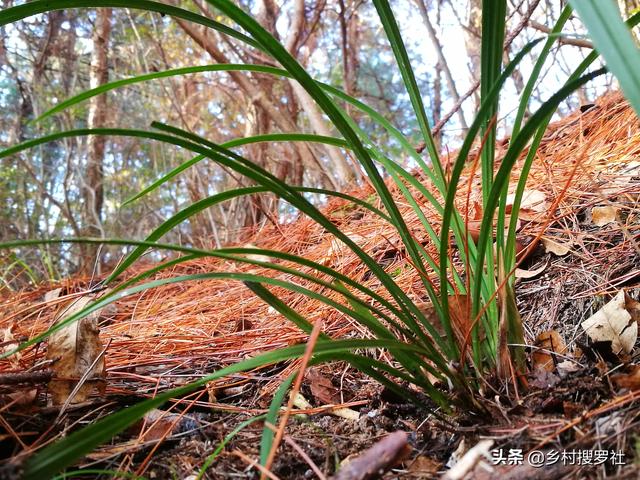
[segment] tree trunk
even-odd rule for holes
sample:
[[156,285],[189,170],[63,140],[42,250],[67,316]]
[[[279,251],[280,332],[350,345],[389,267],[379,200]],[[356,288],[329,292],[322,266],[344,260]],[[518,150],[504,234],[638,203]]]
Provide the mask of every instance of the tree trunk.
[[[321,111],[307,91],[296,80],[288,79],[291,87],[299,103],[303,110],[307,115],[310,125],[316,134],[324,136],[334,136],[323,118]],[[358,168],[350,165],[348,161],[339,148],[327,145],[323,145],[324,149],[329,157],[332,167],[336,174],[335,177],[339,186],[347,185],[360,177]],[[292,27],[285,42],[286,47],[293,56],[296,56],[296,52],[297,40],[306,20],[304,9],[304,0],[296,0],[293,10]],[[346,57],[344,62],[349,62]]]
[[[460,96],[455,83],[453,76],[446,59],[442,45],[437,35],[436,29],[429,16],[428,10],[424,0],[416,0],[431,43],[436,51],[438,58],[438,72],[443,73],[447,84],[447,88],[452,99],[456,103],[460,102]],[[468,128],[463,110],[459,108],[458,115],[460,125],[462,129],[461,133],[464,137]],[[440,23],[438,19],[436,24]],[[440,83],[440,78],[437,82]],[[478,60],[472,60],[475,62]]]
[[[105,136],[89,136],[87,142],[87,161],[85,175],[82,188],[83,206],[83,225],[84,235],[93,237],[102,236],[102,212],[104,200],[104,175],[103,166],[105,147]],[[112,12],[110,8],[98,9],[96,22],[92,36],[93,50],[91,55],[90,76],[90,89],[108,83],[108,51]],[[89,129],[103,126],[106,122],[106,95],[99,95],[92,98],[89,105],[88,124]],[[97,245],[84,245],[82,250],[81,269],[84,274],[91,273],[96,267],[96,273],[100,273],[100,263]]]
[[[482,11],[482,0],[469,0],[469,7],[468,20],[465,31],[465,47],[467,51],[472,84],[480,80],[480,62]],[[476,111],[480,103],[480,98],[477,91],[474,94]]]

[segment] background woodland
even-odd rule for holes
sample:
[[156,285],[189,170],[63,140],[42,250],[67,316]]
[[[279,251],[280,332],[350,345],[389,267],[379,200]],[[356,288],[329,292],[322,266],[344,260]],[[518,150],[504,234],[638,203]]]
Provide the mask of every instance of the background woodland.
[[[32,121],[65,98],[113,80],[171,68],[218,63],[245,63],[272,64],[260,52],[222,35],[185,22],[135,10],[103,9],[95,11],[67,10],[47,13],[0,28],[0,149],[54,131],[88,127],[146,128],[153,119],[184,128],[218,143],[249,135],[299,131],[331,136],[336,134],[307,93],[295,82],[249,72],[210,72],[162,79],[108,92],[40,122]],[[170,188],[161,188],[125,208],[119,208],[124,201],[168,171],[191,158],[187,151],[132,138],[94,137],[69,138],[20,153],[0,163],[0,240],[76,237],[111,237],[139,239],[182,207],[213,194],[247,184],[246,180],[209,161],[200,162],[176,179]],[[419,131],[400,79],[393,65],[393,55],[382,33],[372,3],[362,0],[243,0],[238,3],[256,16],[316,78],[339,87],[376,109],[418,144]],[[475,112],[478,100],[480,0],[396,0],[393,5],[402,28],[441,150],[455,150]],[[344,190],[365,180],[358,163],[343,150],[325,145],[291,142],[243,146],[243,154],[290,184]],[[269,194],[234,199],[201,213],[167,235],[166,241],[201,247],[217,247],[242,241],[243,234],[267,223],[286,222],[295,213]],[[0,289],[18,290],[30,282],[60,278],[71,273],[97,273],[121,259],[121,249],[63,244],[0,253]],[[526,43],[547,33],[563,6],[556,0],[511,0],[504,61],[514,56]],[[544,84],[553,89],[592,48],[574,18],[564,29],[577,35],[562,39],[551,53],[556,57],[532,98],[532,105],[545,98]],[[610,86],[610,78],[582,89],[560,107],[560,116],[590,102]],[[220,21],[225,21],[204,2],[167,0]],[[530,64],[523,62],[508,86],[514,98],[522,91]],[[384,143],[386,133],[350,111],[370,135]],[[627,14],[639,7],[638,0],[625,0],[622,5]],[[498,127],[514,112],[504,107]],[[398,150],[397,161],[410,167]],[[2,0],[3,9],[15,2]]]

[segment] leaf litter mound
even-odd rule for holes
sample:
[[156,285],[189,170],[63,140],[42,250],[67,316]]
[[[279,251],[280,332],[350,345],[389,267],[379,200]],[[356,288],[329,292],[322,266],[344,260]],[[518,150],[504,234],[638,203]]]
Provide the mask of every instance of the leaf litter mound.
[[[435,478],[462,456],[462,478],[606,478],[636,478],[640,445],[640,366],[636,345],[639,309],[640,257],[640,126],[634,112],[617,92],[549,126],[532,167],[522,208],[518,244],[522,251],[516,286],[517,301],[524,321],[531,368],[528,391],[513,392],[504,386],[485,392],[491,419],[463,411],[445,422],[400,400],[343,364],[314,368],[302,388],[301,413],[309,414],[307,422],[292,422],[287,429],[290,439],[313,451],[311,458],[329,475],[339,460],[365,449],[387,431],[407,430],[415,451],[384,478]],[[197,379],[217,369],[266,351],[307,341],[307,336],[237,282],[206,280],[167,285],[121,299],[63,338],[62,345],[40,344],[0,361],[0,420],[6,432],[0,435],[3,458],[20,459],[70,431],[141,399]],[[147,415],[143,422],[89,455],[82,463],[161,478],[175,471],[183,478],[195,473],[228,432],[249,415],[264,413],[279,382],[298,367],[295,361],[224,379]],[[0,298],[0,349],[8,350],[46,330],[87,297],[89,278],[70,278],[54,285],[44,285],[18,293],[5,291]],[[309,219],[302,218],[244,233],[248,244],[298,255],[334,268],[378,292],[381,285],[350,250]],[[420,305],[427,301],[420,279],[409,263],[393,228],[366,210],[340,199],[330,199],[323,210],[326,215],[389,272],[401,288]],[[322,322],[324,331],[333,337],[368,337],[367,330],[323,303],[271,286],[272,292],[312,322]],[[207,474],[211,478],[254,478],[245,458],[256,458],[261,429],[253,426],[237,436]],[[156,279],[196,273],[235,271],[275,276],[318,290],[301,280],[252,265],[201,257],[155,275]],[[471,234],[480,216],[480,180],[469,167],[461,180],[458,206],[468,215]],[[580,461],[562,458],[539,469],[516,459],[493,466],[489,454],[533,451],[581,454]],[[307,461],[288,446],[282,448],[272,471],[281,478],[308,478],[311,471]],[[390,181],[389,186],[412,233],[435,258],[436,253],[413,210]],[[353,411],[360,420],[327,416],[331,403]],[[363,186],[349,193],[381,207],[371,187]],[[619,457],[597,464],[582,451],[606,451]],[[82,388],[73,390],[81,371],[105,371],[104,378],[81,378]],[[413,191],[428,219],[438,217],[426,200]],[[151,268],[143,263],[130,270],[129,276]],[[522,159],[513,173],[514,189]],[[477,441],[490,438],[490,447]],[[321,292],[339,301],[332,292]]]

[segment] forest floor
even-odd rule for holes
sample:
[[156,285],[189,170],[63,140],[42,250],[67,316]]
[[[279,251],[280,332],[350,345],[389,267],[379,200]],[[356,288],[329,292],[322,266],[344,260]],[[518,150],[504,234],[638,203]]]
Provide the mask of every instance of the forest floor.
[[[300,392],[309,405],[299,407],[287,424],[286,435],[271,469],[275,479],[329,478],[347,457],[353,459],[392,432],[405,431],[408,446],[393,451],[402,459],[380,478],[458,478],[485,479],[638,478],[640,451],[640,363],[636,346],[640,291],[640,127],[633,112],[617,93],[603,97],[596,105],[553,124],[543,141],[527,187],[535,201],[524,205],[519,240],[532,247],[519,269],[516,290],[518,306],[525,325],[529,359],[528,388],[517,390],[489,379],[481,402],[485,411],[459,410],[450,416],[442,415],[428,399],[417,408],[346,365],[332,363],[308,370]],[[30,454],[75,429],[141,399],[197,379],[217,369],[261,352],[306,341],[307,336],[256,298],[242,285],[209,280],[168,285],[124,298],[99,314],[100,348],[105,361],[106,385],[88,392],[79,404],[55,405],[51,380],[56,362],[40,344],[0,362],[0,420],[6,432],[0,434],[0,457],[10,460],[0,476],[19,475],[20,462]],[[235,427],[255,415],[265,413],[278,383],[300,366],[293,361],[215,382],[189,396],[167,404],[83,459],[80,467],[109,470],[155,478],[196,478],[203,463]],[[88,278],[75,278],[19,292],[1,292],[0,318],[5,350],[46,330],[93,282]],[[309,220],[301,219],[286,225],[271,225],[247,237],[250,244],[296,254],[330,265],[373,289],[380,287],[356,257]],[[323,211],[390,272],[401,287],[416,301],[425,301],[419,279],[395,244],[392,228],[341,200],[331,200]],[[258,458],[263,424],[257,421],[235,435],[207,470],[204,479],[259,478],[260,472],[250,464]],[[280,289],[273,292],[312,321],[322,321],[326,332],[336,338],[364,335],[360,327],[320,304]],[[585,333],[584,321],[601,315],[603,311],[627,312],[628,322],[611,339],[595,342]],[[259,268],[208,258],[177,265],[155,278],[224,270],[263,273]],[[400,205],[410,227],[420,239],[425,235],[409,206]],[[352,194],[370,200],[373,191],[365,186]],[[458,477],[450,467],[456,463],[467,466]],[[336,416],[335,403],[352,418]],[[366,478],[361,471],[338,479]],[[474,176],[468,179],[469,191],[477,192]],[[467,215],[475,217],[473,197]]]

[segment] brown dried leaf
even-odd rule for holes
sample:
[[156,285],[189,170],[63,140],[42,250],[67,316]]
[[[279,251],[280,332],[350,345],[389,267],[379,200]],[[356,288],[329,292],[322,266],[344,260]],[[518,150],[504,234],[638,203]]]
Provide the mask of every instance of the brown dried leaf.
[[[472,325],[469,315],[470,309],[469,297],[465,295],[450,295],[448,298],[450,318],[452,327],[458,345],[461,349],[463,344]],[[426,302],[418,305],[418,307],[438,333],[442,336],[446,335],[445,330],[441,323],[440,319],[437,315],[435,309],[431,303]]]
[[[617,295],[597,312],[581,324],[587,334],[593,342],[611,342],[611,349],[615,355],[630,354],[638,336],[638,324],[630,312],[626,309],[627,297],[624,290],[620,290]],[[629,305],[634,305],[630,301]]]
[[134,429],[140,436],[141,440],[146,442],[153,441],[158,441],[180,431],[187,417],[182,415],[165,411],[158,409],[154,409],[147,412]]
[[601,206],[593,207],[591,211],[592,221],[595,226],[604,226],[615,221],[616,221],[618,209],[615,207],[607,205],[608,206]]
[[573,243],[574,242],[562,243],[555,240],[543,236],[541,240],[545,248],[546,252],[550,252],[558,256],[563,256],[570,252],[570,249]]
[[536,349],[532,356],[534,370],[542,370],[550,372],[554,371],[558,362],[558,357],[554,353],[564,354],[568,350],[564,341],[557,331],[553,330],[549,330],[541,333],[537,338],[534,345],[541,350]]
[[45,293],[44,296],[44,302],[50,302],[60,297],[61,294],[63,289],[61,288],[56,288]]
[[625,307],[635,322],[640,324],[640,302],[633,299],[627,295],[625,295]]
[[[524,191],[520,207],[519,218],[526,221],[538,221],[542,218],[540,214],[546,212],[549,208],[549,204],[546,200],[546,195],[542,191],[533,189]],[[515,194],[511,194],[507,196],[506,202],[507,206],[512,206],[515,198]]]
[[629,373],[622,373],[611,375],[611,379],[614,385],[619,389],[640,390],[640,365],[631,365],[629,369]]
[[[0,347],[0,355],[11,351],[15,349],[18,343],[13,335],[13,331],[14,325],[7,328],[0,329],[0,337],[2,344]],[[22,355],[19,351],[10,356],[8,360],[12,368],[18,368]]]
[[453,331],[459,348],[462,348],[469,332],[472,327],[472,320],[470,317],[470,298],[466,295],[452,295],[448,297],[450,318]]
[[[88,370],[94,365],[88,379],[69,402],[72,404],[85,402],[95,388],[104,385],[105,371],[104,359],[99,357],[103,349],[99,336],[98,320],[101,312],[97,311],[80,320],[72,323],[55,332],[49,337],[47,353],[47,359],[53,361],[52,369],[55,375],[49,383],[52,404],[60,405],[65,403],[81,378],[86,375]],[[60,323],[70,316],[85,308],[95,297],[87,295],[74,300],[69,304],[57,315],[55,323]]]
[[335,387],[329,378],[323,375],[315,369],[311,369],[306,375],[311,392],[318,404],[324,405],[329,404],[337,404],[341,403],[339,389]]
[[414,460],[412,461],[408,467],[408,472],[418,477],[435,478],[437,477],[437,472],[441,469],[442,463],[437,461],[430,457],[424,456],[419,456]]
[[547,264],[545,264],[540,267],[536,269],[532,270],[528,270],[524,269],[516,268],[515,273],[515,278],[528,279],[534,278],[539,275],[547,268]]
[[0,403],[11,403],[15,407],[28,407],[32,405],[35,401],[37,397],[38,389],[36,388],[32,388],[30,389],[22,389],[18,391],[12,392],[6,395],[8,401],[4,402],[0,401]]
[[[540,213],[548,210],[548,204],[546,200],[546,195],[542,191],[534,189],[529,190],[524,190],[520,206],[521,209],[534,211]],[[513,205],[515,198],[515,193],[507,195],[506,201],[506,205]]]

